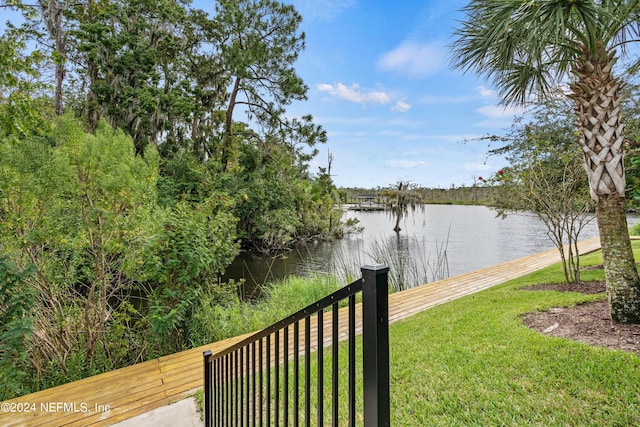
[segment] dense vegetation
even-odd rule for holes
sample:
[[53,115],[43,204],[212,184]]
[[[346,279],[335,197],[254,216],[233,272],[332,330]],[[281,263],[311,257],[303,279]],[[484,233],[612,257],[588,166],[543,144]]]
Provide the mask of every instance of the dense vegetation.
[[3,385],[0,400],[180,350],[217,335],[202,328],[195,330],[196,302],[203,301],[214,307],[234,297],[235,287],[219,284],[220,275],[243,247],[268,251],[286,248],[306,238],[331,236],[339,226],[333,208],[336,192],[327,167],[314,174],[307,165],[327,135],[310,117],[290,118],[285,114],[288,103],[305,99],[307,87],[292,67],[305,42],[298,28],[301,17],[293,7],[269,0],[217,1],[213,17],[180,1],[65,2],[55,0],[29,5],[14,1],[2,1],[0,10],[12,9],[22,16],[20,26],[9,25],[0,38],[0,381]]

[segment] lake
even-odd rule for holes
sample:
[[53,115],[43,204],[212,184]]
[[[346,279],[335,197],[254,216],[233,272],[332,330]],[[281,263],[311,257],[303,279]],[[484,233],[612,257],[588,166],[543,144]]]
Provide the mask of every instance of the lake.
[[[358,277],[360,266],[380,262],[387,264],[391,269],[390,274],[402,274],[405,288],[447,277],[473,271],[555,247],[548,237],[546,226],[533,214],[522,213],[509,215],[505,218],[496,217],[496,211],[484,206],[446,205],[425,205],[424,210],[419,209],[409,214],[401,224],[402,230],[397,234],[393,231],[394,219],[385,211],[371,212],[344,210],[342,219],[357,218],[362,229],[362,233],[351,233],[340,239],[329,242],[316,242],[299,247],[293,251],[274,257],[245,252],[240,255],[228,269],[225,278],[245,279],[247,292],[251,294],[257,285],[290,275],[308,275],[316,272],[336,274],[346,279]],[[597,224],[594,218],[582,231],[580,238],[585,239],[598,235]],[[628,214],[628,226],[640,222],[640,214]]]

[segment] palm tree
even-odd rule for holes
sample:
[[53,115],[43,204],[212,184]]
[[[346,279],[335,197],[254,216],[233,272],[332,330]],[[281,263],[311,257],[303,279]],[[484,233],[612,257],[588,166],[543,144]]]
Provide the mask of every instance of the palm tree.
[[457,31],[453,46],[453,65],[465,72],[474,71],[493,80],[502,98],[502,105],[524,104],[530,96],[544,97],[550,95],[555,87],[568,82],[568,97],[573,101],[577,119],[577,141],[584,153],[584,167],[588,175],[591,197],[595,202],[612,320],[621,323],[640,323],[640,284],[628,233],[624,206],[625,178],[623,166],[624,140],[621,112],[621,89],[625,83],[623,75],[614,67],[619,58],[630,59],[628,72],[640,68],[640,62],[628,49],[629,44],[640,39],[640,0],[474,0],[462,10],[467,16]]

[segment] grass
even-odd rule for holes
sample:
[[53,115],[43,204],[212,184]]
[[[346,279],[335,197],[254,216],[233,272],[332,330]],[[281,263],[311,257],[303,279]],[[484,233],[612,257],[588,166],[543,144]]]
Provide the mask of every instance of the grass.
[[[587,296],[582,294],[547,291],[521,291],[520,287],[548,282],[562,282],[560,266],[555,265],[524,277],[476,294],[431,309],[390,327],[390,349],[392,424],[404,426],[425,425],[435,426],[474,425],[537,425],[616,426],[640,424],[640,358],[634,354],[594,347],[564,339],[544,336],[523,326],[520,316],[524,313],[561,306],[569,306],[604,298],[604,294]],[[603,279],[602,270],[585,270],[583,280]],[[598,253],[582,258],[583,266],[601,263]]]
[[222,292],[222,298],[215,288],[209,289],[210,293],[205,293],[200,300],[190,325],[192,343],[194,347],[251,332],[261,330],[328,295],[335,291],[344,284],[329,276],[323,275],[316,275],[311,277],[303,278],[291,276],[264,286],[261,290],[263,297],[256,301],[239,299],[236,292]]
[[[621,426],[640,425],[640,358],[634,354],[594,347],[564,339],[546,336],[524,327],[521,318],[524,313],[562,306],[570,306],[605,298],[605,294],[595,295],[549,291],[525,291],[518,288],[542,283],[562,282],[562,271],[558,264],[524,277],[428,310],[390,326],[391,426],[520,426],[525,425],[548,426]],[[346,418],[346,342],[340,346],[340,411]],[[326,378],[324,393],[324,424],[328,424],[331,411],[330,378]],[[604,277],[601,268],[583,271],[583,280],[600,280]],[[602,263],[598,253],[581,258],[584,266]],[[331,376],[330,348],[325,350],[324,375]],[[317,361],[312,357],[312,379],[317,371]],[[316,402],[315,378],[312,382],[312,402]],[[362,423],[362,405],[357,406],[358,422]],[[315,426],[316,405],[312,404],[312,422]],[[360,360],[361,342],[359,338],[357,346]],[[346,425],[346,419],[342,418],[338,425]],[[638,257],[639,248],[636,242],[635,251]],[[362,388],[360,372],[358,388]]]
[[196,408],[200,416],[200,420],[204,422],[204,389],[197,389],[190,397],[194,398],[196,402]]

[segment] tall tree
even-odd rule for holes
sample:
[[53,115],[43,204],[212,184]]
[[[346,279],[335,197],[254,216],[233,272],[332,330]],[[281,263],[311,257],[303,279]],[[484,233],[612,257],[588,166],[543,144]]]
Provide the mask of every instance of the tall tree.
[[0,3],[1,7],[11,8],[21,11],[24,20],[22,31],[36,40],[39,49],[44,48],[50,51],[54,66],[54,107],[56,115],[62,115],[64,111],[64,80],[67,72],[66,68],[68,43],[68,26],[65,20],[66,11],[72,6],[61,0],[39,0],[34,4],[28,4],[20,0],[6,1]]
[[222,0],[217,3],[215,17],[218,27],[219,47],[226,74],[232,79],[224,126],[224,136],[220,149],[222,168],[226,170],[233,147],[234,135],[233,118],[238,106],[245,108],[249,118],[270,129],[282,124],[288,127],[301,128],[302,122],[287,123],[283,117],[284,107],[294,100],[305,100],[308,88],[296,73],[293,65],[304,46],[305,35],[297,30],[302,18],[293,6],[270,0]]
[[41,135],[46,133],[50,126],[47,117],[50,111],[50,99],[45,95],[51,88],[42,81],[41,69],[46,67],[48,60],[41,51],[27,49],[28,40],[22,31],[11,26],[0,38],[0,137],[6,136],[11,139],[19,139],[34,135]]
[[79,8],[76,16],[80,23],[75,35],[79,38],[84,77],[88,82],[88,98],[86,109],[90,126],[94,128],[99,112],[113,125],[122,129],[134,138],[137,152],[142,153],[149,142],[156,144],[175,137],[179,125],[186,126],[186,120],[193,112],[192,76],[187,72],[191,52],[198,45],[184,2],[176,0],[159,1],[135,1],[91,2]]
[[623,73],[616,73],[615,66],[621,56],[630,58],[633,70],[640,67],[637,57],[632,57],[628,44],[637,41],[640,31],[640,0],[474,0],[465,7],[466,18],[456,32],[456,39],[453,44],[453,65],[464,71],[475,71],[493,79],[505,105],[525,103],[530,95],[545,97],[571,75],[568,97],[573,101],[578,121],[578,142],[584,153],[584,167],[588,175],[591,197],[595,201],[612,320],[621,323],[640,323],[640,279],[636,269],[627,228],[625,207],[624,138],[621,111],[621,90],[625,82]]
[[63,18],[65,6],[60,0],[39,0],[39,4],[42,12],[42,18],[48,33],[54,43],[53,50],[53,55],[55,66],[55,81],[54,108],[57,115],[62,115],[64,111],[63,90],[63,85],[66,72],[66,50],[65,33],[63,27]]

